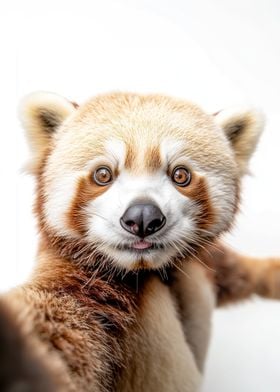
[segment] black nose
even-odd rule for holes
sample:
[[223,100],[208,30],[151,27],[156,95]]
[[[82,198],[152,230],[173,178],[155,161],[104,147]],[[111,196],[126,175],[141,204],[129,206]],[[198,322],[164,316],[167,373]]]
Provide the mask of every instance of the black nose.
[[166,223],[166,219],[159,208],[154,204],[135,204],[129,207],[121,218],[120,221],[122,227],[127,231],[133,234],[143,238],[152,234],[160,230]]

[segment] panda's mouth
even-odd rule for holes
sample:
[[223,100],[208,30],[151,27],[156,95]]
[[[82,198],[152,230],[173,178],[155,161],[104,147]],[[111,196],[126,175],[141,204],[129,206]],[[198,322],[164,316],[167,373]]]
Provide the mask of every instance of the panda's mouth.
[[135,252],[140,253],[148,253],[155,250],[160,250],[164,249],[164,245],[161,243],[153,243],[149,241],[142,239],[140,240],[139,240],[130,244],[123,244],[118,246],[119,250],[123,250]]
[[144,250],[149,249],[153,247],[153,244],[150,242],[143,240],[139,240],[139,241],[132,244],[131,248],[137,250]]

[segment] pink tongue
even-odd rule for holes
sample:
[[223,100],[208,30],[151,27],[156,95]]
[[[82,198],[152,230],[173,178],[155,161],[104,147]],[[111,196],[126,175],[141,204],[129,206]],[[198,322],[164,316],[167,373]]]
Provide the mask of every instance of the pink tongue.
[[135,249],[147,249],[151,247],[152,245],[152,244],[143,240],[144,241],[139,241],[133,244],[132,247]]

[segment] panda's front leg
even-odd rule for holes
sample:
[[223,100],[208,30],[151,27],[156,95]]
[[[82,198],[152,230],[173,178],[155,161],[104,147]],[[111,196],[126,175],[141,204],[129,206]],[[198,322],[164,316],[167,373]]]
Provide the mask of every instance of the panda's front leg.
[[216,304],[216,297],[213,284],[206,268],[196,261],[187,261],[179,266],[179,268],[174,270],[172,274],[171,292],[177,305],[178,312],[182,323],[185,336],[188,343],[194,354],[199,370],[203,371],[206,356],[211,332],[211,323],[212,313]]

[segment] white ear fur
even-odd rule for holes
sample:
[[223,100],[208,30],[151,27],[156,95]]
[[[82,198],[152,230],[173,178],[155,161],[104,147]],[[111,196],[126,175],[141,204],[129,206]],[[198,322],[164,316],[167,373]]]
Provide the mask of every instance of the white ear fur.
[[235,154],[237,163],[241,174],[246,173],[249,160],[255,150],[259,139],[264,127],[265,121],[264,113],[256,108],[252,108],[236,107],[238,108],[226,109],[215,114],[215,119],[224,132],[231,144]]
[[50,144],[53,134],[66,118],[75,111],[76,105],[64,98],[53,93],[45,92],[36,92],[30,94],[23,98],[19,106],[19,117],[23,127],[26,131],[26,135],[32,154],[32,160],[27,169],[32,172],[36,173],[43,157]]

